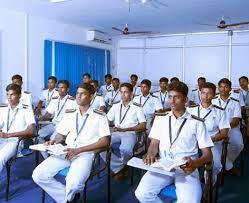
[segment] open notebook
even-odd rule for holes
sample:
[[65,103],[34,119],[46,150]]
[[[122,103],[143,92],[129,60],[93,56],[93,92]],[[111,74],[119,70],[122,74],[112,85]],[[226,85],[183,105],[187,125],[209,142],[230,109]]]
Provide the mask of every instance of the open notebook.
[[67,148],[67,146],[63,146],[62,144],[56,144],[47,146],[43,144],[37,144],[35,145],[31,145],[29,148],[33,150],[45,152],[49,152],[48,153],[53,155],[58,156],[62,155],[67,154],[67,151],[65,151]]

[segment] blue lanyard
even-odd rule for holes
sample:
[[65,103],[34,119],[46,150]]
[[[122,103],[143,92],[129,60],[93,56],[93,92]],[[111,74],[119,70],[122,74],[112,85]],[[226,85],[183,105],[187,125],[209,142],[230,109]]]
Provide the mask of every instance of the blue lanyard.
[[121,103],[120,111],[119,124],[121,124],[125,118],[130,108],[130,104],[128,107],[128,108],[125,113],[123,117],[122,116],[122,105]]
[[54,89],[50,97],[49,96],[49,91],[48,89],[47,102],[47,106],[49,104],[51,100],[55,90]]
[[[229,99],[226,104],[224,108],[225,111],[230,101],[230,99]],[[219,105],[222,109],[223,108],[221,102],[220,98],[219,100]]]
[[76,128],[77,136],[81,133],[84,127],[89,116],[89,114],[86,114],[86,117],[81,126],[79,130],[78,116],[78,112],[76,115]]
[[59,116],[67,101],[68,97],[65,99],[65,101],[61,107],[60,109],[59,109],[60,99],[59,100],[57,108],[57,110],[60,110],[58,112],[56,116],[57,118]]
[[[205,120],[208,115],[212,112],[212,108],[203,118]],[[198,105],[198,117],[201,118],[200,115],[200,107]]]
[[142,96],[140,96],[140,106],[141,104],[143,108],[144,106],[149,99],[150,97],[149,95],[143,104],[142,103]]
[[14,121],[19,110],[18,108],[14,115],[12,120],[9,124],[10,109],[8,110],[7,123],[7,132],[8,132]]
[[160,97],[162,105],[164,108],[165,100],[167,95],[167,91],[165,94],[164,99],[162,99],[162,95],[160,90]]

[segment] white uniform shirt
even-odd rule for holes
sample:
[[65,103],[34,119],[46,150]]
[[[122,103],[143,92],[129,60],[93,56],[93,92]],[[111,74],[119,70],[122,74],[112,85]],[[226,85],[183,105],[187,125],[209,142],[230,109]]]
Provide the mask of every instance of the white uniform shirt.
[[47,106],[46,111],[54,116],[53,117],[52,123],[53,121],[54,125],[58,125],[58,124],[62,119],[65,114],[66,109],[76,109],[77,105],[77,104],[74,98],[69,95],[67,95],[62,99],[61,100],[59,96],[55,97],[53,97],[49,105]]
[[160,101],[163,108],[164,109],[170,108],[169,97],[168,98],[168,93],[167,91],[164,93],[159,90],[160,91],[158,91],[152,94],[155,96],[158,98],[159,98]]
[[55,89],[54,89],[51,91],[48,90],[50,89],[47,89],[43,90],[41,95],[40,97],[40,101],[46,102],[45,103],[45,105],[43,104],[46,108],[52,99],[52,97],[56,97],[60,95],[59,94],[57,90]]
[[113,106],[112,105],[121,101],[121,94],[119,88],[117,91],[113,91],[115,90],[107,92],[107,94],[105,96],[105,101],[109,106]]
[[111,84],[109,85],[102,85],[99,90],[100,94],[101,92],[104,97],[106,97],[104,96],[108,93],[106,92],[110,92],[114,90],[113,87],[113,85]]
[[[3,107],[0,107],[0,128],[2,131],[3,132],[7,133],[11,133],[23,131],[30,125],[33,124],[35,124],[35,120],[33,112],[29,108],[25,106],[21,103],[20,103],[13,109],[9,106],[11,105],[7,105]],[[18,137],[15,137],[11,138],[3,139],[12,142],[16,142],[18,141]],[[1,142],[1,137],[0,140]]]
[[[152,127],[150,132],[149,137],[160,141],[159,147],[160,157],[165,158],[181,159],[186,156],[189,156],[193,158],[198,158],[198,148],[202,149],[203,148],[212,147],[213,143],[211,139],[206,130],[205,123],[192,117],[191,114],[186,111],[181,117],[177,118],[174,116],[172,112],[169,113],[165,116],[156,116]],[[171,126],[172,138],[170,143],[169,122],[171,116]],[[181,130],[177,139],[177,133],[184,120],[187,119]]]
[[191,101],[192,101],[196,104],[200,104],[201,102],[201,93],[199,89],[196,89],[192,90],[190,97],[191,97],[190,100]]
[[146,117],[153,117],[155,111],[162,109],[163,109],[162,105],[158,98],[157,97],[150,94],[149,94],[145,97],[142,95],[134,97],[133,102],[134,102],[141,105],[144,113]]
[[101,106],[107,106],[105,105],[104,96],[103,98],[102,94],[95,92],[93,98],[91,102],[91,104],[90,104],[93,109],[100,109]]
[[[61,134],[66,136],[66,144],[70,147],[80,147],[89,145],[95,143],[101,138],[110,135],[110,131],[108,121],[105,113],[97,112],[99,111],[94,110],[90,107],[87,112],[85,112],[82,116],[79,109],[79,107],[77,107],[77,109],[72,111],[68,111],[63,118],[56,129],[57,132]],[[77,125],[78,127],[78,134],[77,131]],[[77,119],[78,121],[78,126],[77,123]]]
[[22,91],[21,95],[20,102],[21,103],[28,106],[31,110],[32,108],[32,97],[31,93],[30,93],[26,91]]
[[[233,118],[241,118],[241,110],[240,106],[239,101],[233,98],[234,97],[230,97],[225,101],[223,101],[220,97],[220,95],[217,96],[217,97],[212,100],[212,102],[213,104],[218,106],[224,109],[226,113],[227,117],[229,121],[230,122],[231,122]],[[235,128],[239,128],[239,124],[238,126]]]
[[242,90],[233,90],[231,93],[231,97],[235,98],[235,99],[239,100],[239,103],[241,107],[245,106],[245,101],[244,103],[243,95],[241,91]]
[[243,98],[244,103],[246,107],[249,107],[249,90],[247,91],[243,89],[241,89],[240,93],[242,98]]
[[122,104],[122,101],[118,103],[113,105],[111,109],[109,111],[107,115],[108,120],[110,121],[114,121],[115,126],[118,127],[124,128],[133,127],[139,124],[140,123],[146,122],[146,120],[142,110],[142,107],[134,104],[133,104],[132,100],[126,107]]
[[190,108],[187,109],[189,113],[198,117],[205,120],[204,121],[207,131],[210,137],[212,137],[218,134],[220,129],[230,129],[230,123],[226,115],[226,113],[224,110],[220,109],[219,108],[212,105],[211,105],[207,108],[202,107],[201,103],[200,106],[198,106]]
[[139,96],[141,94],[141,90],[139,86],[137,86],[137,85],[133,87],[133,99],[135,96]]

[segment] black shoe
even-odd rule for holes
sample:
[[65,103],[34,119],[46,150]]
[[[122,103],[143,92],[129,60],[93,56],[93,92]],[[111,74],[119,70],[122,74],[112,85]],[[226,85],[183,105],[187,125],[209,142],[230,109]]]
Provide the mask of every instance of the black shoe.
[[80,198],[80,193],[76,193],[74,199],[71,201],[67,201],[67,203],[77,203],[77,202]]

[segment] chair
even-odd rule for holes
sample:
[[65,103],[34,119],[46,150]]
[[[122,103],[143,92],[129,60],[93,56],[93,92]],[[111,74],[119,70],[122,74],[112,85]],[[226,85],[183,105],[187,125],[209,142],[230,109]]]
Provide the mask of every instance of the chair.
[[[86,203],[87,201],[87,185],[88,181],[93,179],[93,177],[97,176],[106,169],[107,169],[107,202],[110,203],[111,201],[111,189],[110,170],[110,157],[111,155],[110,148],[108,145],[108,147],[98,150],[95,151],[93,160],[91,172],[89,177],[85,183],[85,186],[83,192],[83,202]],[[105,166],[98,166],[96,165],[100,165],[98,160],[100,159],[100,153],[107,151],[106,156],[106,161],[104,165]],[[57,175],[62,177],[66,177],[70,167],[67,167],[58,172]],[[45,203],[45,192],[46,191],[42,190],[42,203]]]
[[[30,144],[37,143],[37,136],[35,135],[31,136],[33,137],[23,138],[19,138],[18,143],[16,148],[16,152],[15,156],[11,158],[11,159],[7,161],[6,166],[7,180],[6,185],[5,200],[7,201],[9,200],[9,196],[10,178],[11,166],[13,162],[14,162],[18,159],[29,156],[33,154],[33,151],[28,148]],[[19,147],[22,141],[25,143],[26,141],[27,146],[25,147],[20,151],[22,153],[19,153]],[[35,155],[35,159],[36,167],[38,164],[38,158],[36,153]]]

